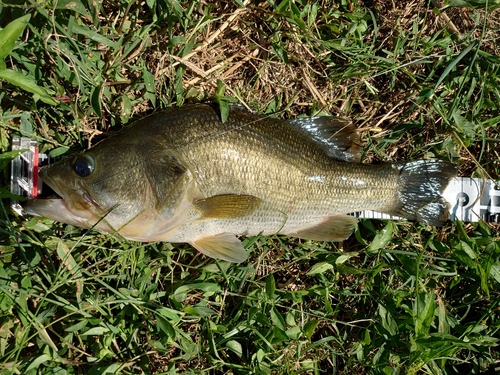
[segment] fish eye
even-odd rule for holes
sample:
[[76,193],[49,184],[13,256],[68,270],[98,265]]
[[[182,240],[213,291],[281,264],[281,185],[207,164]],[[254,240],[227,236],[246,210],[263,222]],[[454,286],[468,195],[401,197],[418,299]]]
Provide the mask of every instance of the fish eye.
[[93,171],[94,169],[94,160],[91,156],[83,154],[79,156],[74,160],[73,165],[72,167],[75,173],[81,177],[86,177],[90,175]]

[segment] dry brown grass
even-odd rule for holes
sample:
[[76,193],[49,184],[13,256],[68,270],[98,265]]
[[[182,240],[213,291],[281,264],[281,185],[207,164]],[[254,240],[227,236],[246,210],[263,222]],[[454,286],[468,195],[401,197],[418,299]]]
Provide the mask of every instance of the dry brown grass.
[[[247,8],[242,8],[231,2],[217,1],[210,5],[217,10],[218,17],[209,21],[205,32],[196,37],[194,49],[182,58],[165,52],[167,33],[162,33],[149,50],[149,67],[157,80],[168,85],[175,81],[175,68],[181,65],[187,67],[182,79],[184,88],[197,100],[214,97],[218,79],[226,85],[226,94],[234,97],[249,108],[262,111],[277,97],[281,98],[278,110],[285,110],[282,116],[291,117],[304,113],[323,111],[331,114],[351,117],[364,134],[366,144],[386,136],[400,124],[424,119],[425,127],[411,132],[385,151],[385,156],[367,154],[366,161],[372,161],[382,158],[398,159],[412,157],[414,150],[418,149],[413,140],[420,132],[419,141],[425,145],[439,141],[437,134],[443,134],[442,119],[434,114],[427,116],[428,107],[414,104],[420,88],[420,80],[425,78],[431,66],[427,64],[408,64],[420,58],[425,59],[417,49],[408,49],[412,44],[408,43],[403,50],[397,51],[396,45],[404,33],[411,38],[429,39],[446,27],[456,40],[470,33],[479,39],[484,12],[463,8],[450,8],[442,12],[433,12],[426,0],[396,1],[363,1],[364,6],[371,9],[378,25],[376,39],[373,34],[364,36],[363,43],[369,44],[379,57],[393,60],[397,68],[389,72],[377,71],[377,64],[368,64],[365,71],[352,78],[339,76],[339,71],[350,64],[348,56],[321,50],[321,43],[315,40],[315,35],[304,34],[285,18],[276,16],[267,2],[245,2]],[[493,53],[497,52],[498,22],[494,17],[488,17],[484,45]],[[272,42],[280,42],[288,53],[289,64],[278,59],[272,49]],[[437,60],[444,56],[442,48],[435,47],[430,53],[429,59]],[[271,22],[279,22],[279,36],[269,28]],[[313,26],[318,30],[329,25],[320,21]],[[347,28],[347,21],[341,19],[339,24]],[[136,111],[147,109],[139,106]],[[370,92],[369,85],[375,93]]]

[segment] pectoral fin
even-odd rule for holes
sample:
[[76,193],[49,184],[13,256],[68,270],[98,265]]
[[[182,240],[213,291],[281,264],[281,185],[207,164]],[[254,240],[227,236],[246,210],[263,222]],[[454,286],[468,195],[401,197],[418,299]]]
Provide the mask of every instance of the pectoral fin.
[[238,238],[230,233],[223,233],[215,236],[207,237],[202,238],[190,243],[195,248],[202,253],[210,257],[236,263],[241,263],[247,259],[247,255],[245,250]]
[[262,203],[261,199],[251,195],[229,194],[225,194],[221,195],[218,195],[203,199],[197,200],[193,205],[201,214],[201,219],[207,219],[211,218],[218,219],[223,219],[240,218],[248,215],[254,212]]
[[341,241],[350,236],[357,223],[357,219],[353,217],[345,215],[340,215],[338,216],[333,216],[325,218],[322,222],[312,227],[293,233],[287,233],[287,235],[293,236],[305,239],[321,241]]

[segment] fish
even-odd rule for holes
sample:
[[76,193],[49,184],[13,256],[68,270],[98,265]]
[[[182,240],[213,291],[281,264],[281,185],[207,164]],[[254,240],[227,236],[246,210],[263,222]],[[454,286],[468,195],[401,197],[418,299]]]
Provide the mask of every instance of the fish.
[[351,121],[341,117],[329,116],[300,118],[285,120],[254,113],[239,105],[231,106],[228,118],[223,122],[218,105],[201,103],[169,108],[141,119],[82,153],[67,157],[40,170],[39,178],[57,193],[57,198],[30,200],[25,208],[27,213],[80,227],[106,232],[124,239],[143,242],[162,241],[173,243],[188,243],[200,252],[210,257],[236,263],[246,261],[247,253],[238,236],[273,235],[277,234],[309,240],[326,241],[341,241],[349,237],[357,225],[357,219],[348,213],[372,210],[437,226],[443,225],[449,218],[449,205],[440,195],[457,170],[453,163],[437,160],[422,160],[375,164],[362,163],[360,136]]

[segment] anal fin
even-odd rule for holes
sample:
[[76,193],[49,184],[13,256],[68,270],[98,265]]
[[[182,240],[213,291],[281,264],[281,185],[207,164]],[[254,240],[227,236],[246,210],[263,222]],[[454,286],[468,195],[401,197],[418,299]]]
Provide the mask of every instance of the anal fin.
[[293,233],[287,233],[287,235],[305,239],[321,241],[341,241],[349,237],[355,228],[357,223],[357,219],[353,217],[345,215],[334,216],[326,217],[322,222],[312,227]]
[[247,259],[247,254],[239,239],[235,235],[228,233],[222,233],[217,235],[198,239],[190,243],[195,248],[200,252],[212,258],[219,259],[234,263],[241,263]]

